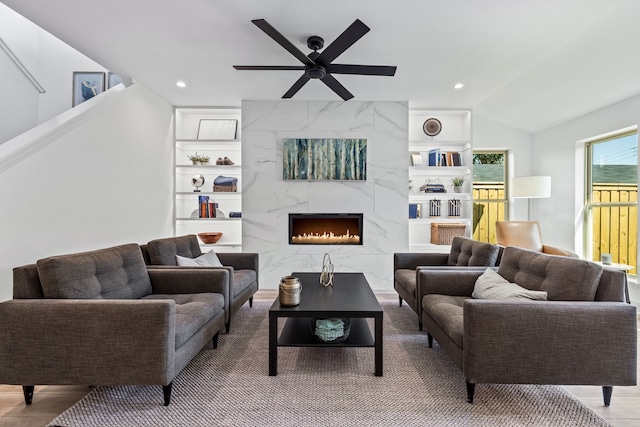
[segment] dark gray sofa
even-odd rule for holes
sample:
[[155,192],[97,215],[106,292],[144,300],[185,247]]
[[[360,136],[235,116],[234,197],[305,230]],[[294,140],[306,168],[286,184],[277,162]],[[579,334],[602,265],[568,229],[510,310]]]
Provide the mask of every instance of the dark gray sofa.
[[[231,317],[247,300],[252,307],[253,295],[258,291],[258,279],[259,259],[257,253],[229,253],[215,252],[224,267],[204,267],[208,269],[226,269],[229,274],[228,289],[230,309],[227,314],[226,325],[226,333],[230,330]],[[197,235],[186,235],[152,240],[141,247],[148,264],[152,266],[169,266],[183,270],[189,270],[198,269],[203,267],[177,267],[176,255],[191,258],[195,258],[202,255]]]
[[449,253],[394,253],[394,288],[398,294],[400,307],[403,300],[415,311],[418,317],[420,330],[422,330],[422,323],[420,319],[421,311],[417,296],[418,292],[418,270],[423,268],[436,267],[494,266],[499,262],[501,248],[497,245],[486,243],[463,237],[454,237]]
[[528,301],[505,299],[495,300],[471,298],[476,282],[482,271],[433,269],[419,271],[421,311],[422,321],[428,333],[429,348],[434,338],[462,372],[467,382],[468,401],[473,402],[475,383],[505,383],[583,385],[602,385],[605,405],[609,406],[613,385],[635,385],[637,376],[637,325],[636,308],[624,302],[624,272],[609,271],[594,263],[579,259],[557,256],[506,246],[497,273],[508,281],[530,290],[548,292],[548,301]]
[[32,401],[34,384],[130,385],[163,385],[164,405],[170,404],[172,380],[207,343],[213,341],[214,349],[229,309],[228,281],[229,270],[180,271],[176,269],[148,270],[138,244],[129,244],[94,251],[50,257],[14,269],[14,299],[0,304],[0,384],[22,384],[27,405]]

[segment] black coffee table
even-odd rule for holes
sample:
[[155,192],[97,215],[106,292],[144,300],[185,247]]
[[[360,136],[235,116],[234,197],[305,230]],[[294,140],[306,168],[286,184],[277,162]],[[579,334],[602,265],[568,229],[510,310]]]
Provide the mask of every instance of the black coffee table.
[[[324,287],[319,283],[320,273],[294,273],[290,274],[299,278],[302,285],[300,304],[292,307],[281,306],[278,297],[269,310],[269,376],[277,376],[277,346],[301,347],[375,347],[375,376],[382,376],[383,370],[383,310],[372,291],[363,273],[334,273],[334,286]],[[311,330],[311,318],[349,318],[351,322],[350,335],[345,341],[333,343],[322,342],[314,337]],[[281,316],[287,319],[279,338],[278,336],[278,320]],[[372,336],[366,318],[374,318],[375,340]]]

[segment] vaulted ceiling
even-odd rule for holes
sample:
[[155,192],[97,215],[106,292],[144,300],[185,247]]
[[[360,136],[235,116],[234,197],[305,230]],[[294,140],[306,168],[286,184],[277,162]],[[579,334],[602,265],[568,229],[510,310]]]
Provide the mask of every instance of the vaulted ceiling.
[[[88,2],[84,0],[2,0],[5,4],[113,72],[140,83],[173,104],[182,106],[217,105],[236,106],[243,100],[278,100],[301,75],[301,71],[237,71],[232,65],[298,65],[302,64],[250,21],[262,17],[307,55],[306,39],[313,34],[324,38],[326,46],[358,18],[372,30],[336,59],[339,64],[397,65],[395,77],[338,75],[334,76],[359,100],[408,101],[411,108],[473,108],[477,115],[533,133],[602,107],[640,93],[640,2],[636,0],[326,0],[191,0],[185,1],[147,0],[111,0],[107,2]],[[341,100],[321,81],[311,80],[292,98],[303,100]],[[181,89],[174,84],[181,79],[188,87]],[[465,84],[464,89],[452,89],[457,81]]]

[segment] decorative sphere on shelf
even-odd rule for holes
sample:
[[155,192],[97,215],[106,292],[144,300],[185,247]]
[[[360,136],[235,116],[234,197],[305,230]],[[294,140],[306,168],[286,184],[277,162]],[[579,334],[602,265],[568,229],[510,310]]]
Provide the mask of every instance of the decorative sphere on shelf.
[[205,177],[201,174],[195,174],[191,179],[192,185],[196,188],[193,192],[200,192],[199,187],[203,186],[205,182]]

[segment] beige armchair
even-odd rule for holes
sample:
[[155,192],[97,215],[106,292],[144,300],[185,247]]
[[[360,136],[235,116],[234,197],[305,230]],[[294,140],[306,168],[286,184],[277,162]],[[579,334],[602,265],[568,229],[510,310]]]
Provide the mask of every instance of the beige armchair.
[[537,221],[496,221],[496,233],[497,243],[502,246],[514,246],[539,252],[552,255],[558,255],[578,258],[577,254],[572,251],[542,244],[542,235],[540,226]]

